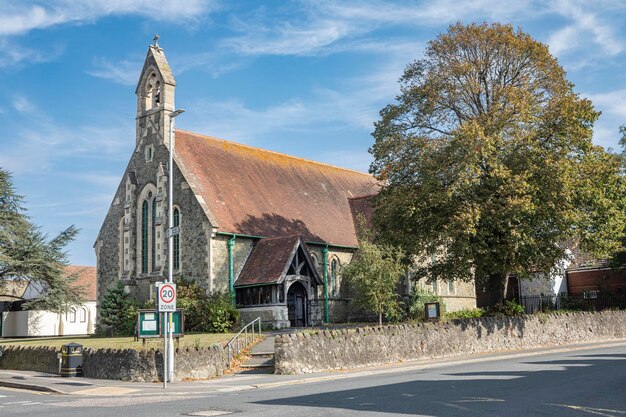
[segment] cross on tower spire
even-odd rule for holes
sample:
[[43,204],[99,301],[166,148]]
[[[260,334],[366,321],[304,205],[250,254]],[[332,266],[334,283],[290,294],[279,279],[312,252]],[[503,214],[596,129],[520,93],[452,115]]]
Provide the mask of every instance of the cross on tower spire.
[[159,48],[158,42],[159,36],[158,34],[155,34],[153,39],[154,43],[154,47]]

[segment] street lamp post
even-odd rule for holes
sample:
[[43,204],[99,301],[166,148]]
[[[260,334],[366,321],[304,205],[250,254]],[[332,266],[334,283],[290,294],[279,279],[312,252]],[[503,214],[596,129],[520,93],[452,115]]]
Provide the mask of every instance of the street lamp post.
[[[184,109],[178,109],[169,113],[169,154],[168,167],[169,179],[168,183],[169,188],[168,195],[168,214],[169,220],[168,224],[169,230],[167,234],[168,238],[168,278],[166,282],[173,283],[173,235],[172,231],[174,226],[173,211],[173,175],[174,169],[173,165],[174,145],[174,119],[185,111]],[[167,352],[168,360],[167,373],[169,382],[172,382],[174,377],[174,351],[172,329],[173,313],[166,313],[166,337],[168,341],[168,347]]]

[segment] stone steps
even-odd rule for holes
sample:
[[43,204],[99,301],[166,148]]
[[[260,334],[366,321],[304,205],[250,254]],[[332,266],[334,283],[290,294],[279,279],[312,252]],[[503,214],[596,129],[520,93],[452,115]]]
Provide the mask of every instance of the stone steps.
[[255,372],[262,373],[273,373],[274,369],[274,353],[273,349],[274,345],[274,336],[267,335],[265,340],[254,346],[251,351],[251,357],[244,363],[240,365],[241,372],[251,373]]

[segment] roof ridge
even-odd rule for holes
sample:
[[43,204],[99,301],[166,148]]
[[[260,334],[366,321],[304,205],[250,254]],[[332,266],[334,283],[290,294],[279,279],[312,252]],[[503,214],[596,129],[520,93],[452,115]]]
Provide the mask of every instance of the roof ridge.
[[213,136],[206,135],[180,129],[175,129],[175,132],[180,132],[201,137],[203,138],[215,140],[241,147],[273,154],[296,160],[337,169],[354,173],[369,177],[374,179],[374,177],[370,174],[355,170],[313,160],[292,155],[245,144],[224,139]]

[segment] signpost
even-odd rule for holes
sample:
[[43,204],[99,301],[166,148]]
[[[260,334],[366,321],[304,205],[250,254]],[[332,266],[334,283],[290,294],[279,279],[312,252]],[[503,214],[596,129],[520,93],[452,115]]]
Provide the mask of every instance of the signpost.
[[173,347],[172,332],[173,328],[172,321],[172,314],[169,313],[176,311],[176,284],[169,282],[164,283],[157,283],[158,305],[158,312],[164,314],[164,318],[163,323],[165,324],[163,333],[164,339],[164,358],[163,375],[164,389],[167,385],[166,380],[172,381],[173,373]]

